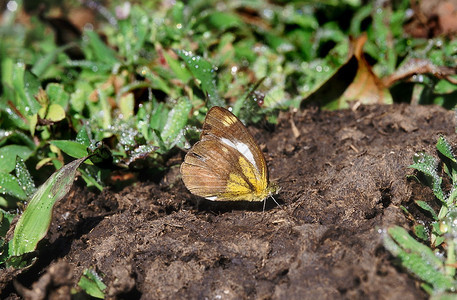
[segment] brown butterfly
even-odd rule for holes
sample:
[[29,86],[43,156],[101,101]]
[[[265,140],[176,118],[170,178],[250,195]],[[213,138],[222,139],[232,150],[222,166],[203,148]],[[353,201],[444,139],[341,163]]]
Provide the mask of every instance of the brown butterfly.
[[238,118],[225,108],[215,106],[211,108],[207,114],[203,125],[203,129],[200,139],[187,153],[180,169],[184,183],[192,194],[214,201],[235,201],[239,200],[252,201],[262,201],[271,196],[276,203],[272,195],[279,191],[279,187],[274,183],[269,182],[267,165],[263,154],[250,133]]

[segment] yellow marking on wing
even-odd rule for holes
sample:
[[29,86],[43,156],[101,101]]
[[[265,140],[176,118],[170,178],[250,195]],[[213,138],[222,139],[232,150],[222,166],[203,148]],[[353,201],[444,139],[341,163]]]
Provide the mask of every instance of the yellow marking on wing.
[[[266,184],[263,179],[259,173],[252,164],[247,161],[243,156],[239,156],[239,163],[244,176],[241,176],[241,174],[231,173],[227,182],[225,194],[226,197],[233,197],[234,201],[236,199],[251,201],[259,201],[263,199],[268,195],[269,191],[267,191]],[[245,182],[247,178],[248,182]],[[254,190],[250,187],[252,186]]]
[[251,185],[257,190],[257,186],[259,185],[258,180],[255,173],[256,173],[256,169],[255,171],[253,167],[243,156],[240,156],[239,159],[239,163],[243,172],[243,173],[246,177]]
[[227,116],[224,116],[223,120],[220,121],[225,125],[223,126],[229,127],[233,124],[237,122],[238,121],[235,117],[230,115],[225,115]]
[[240,175],[233,173],[232,172],[229,176],[229,180],[227,181],[226,192],[228,194],[238,195],[241,194],[247,194],[252,192],[250,188],[246,183],[244,179]]
[[240,156],[239,161],[239,163],[242,169],[244,174],[254,188],[255,189],[254,193],[258,195],[264,193],[266,188],[267,183],[265,178],[261,175],[257,169],[242,156]]

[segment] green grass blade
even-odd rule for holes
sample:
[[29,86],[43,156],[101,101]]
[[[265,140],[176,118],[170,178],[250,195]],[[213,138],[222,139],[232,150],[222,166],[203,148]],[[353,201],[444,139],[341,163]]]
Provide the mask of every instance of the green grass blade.
[[95,60],[98,62],[102,62],[112,67],[114,64],[118,63],[115,52],[105,44],[96,32],[88,30],[86,30],[85,33],[88,39],[88,43],[90,47],[93,52]]
[[9,248],[9,256],[19,256],[34,251],[38,243],[46,234],[51,223],[52,211],[55,203],[64,197],[68,192],[73,183],[77,169],[87,157],[83,157],[72,162],[64,166],[53,174],[44,184],[40,186],[36,193],[32,197],[26,209],[17,223]]
[[49,143],[55,146],[70,156],[76,158],[80,158],[86,156],[87,156],[87,146],[84,145],[75,141],[65,140],[54,140]]
[[55,63],[56,60],[58,55],[68,49],[75,46],[76,45],[71,45],[67,45],[57,48],[43,56],[42,56],[36,61],[30,71],[38,77],[41,77],[49,69],[51,65]]

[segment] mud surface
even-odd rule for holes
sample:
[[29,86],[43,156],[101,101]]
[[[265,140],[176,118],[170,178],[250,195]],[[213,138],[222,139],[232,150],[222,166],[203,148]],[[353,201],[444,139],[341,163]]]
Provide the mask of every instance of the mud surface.
[[325,112],[309,109],[302,112],[282,114],[279,125],[269,131],[257,128],[249,128],[263,149],[269,166],[271,179],[279,183],[282,189],[276,198],[282,205],[278,208],[270,199],[267,211],[262,211],[262,203],[216,203],[199,200],[188,192],[179,178],[179,163],[183,155],[174,158],[176,164],[164,178],[144,179],[118,192],[108,190],[96,195],[77,183],[68,196],[57,205],[51,229],[45,241],[41,243],[37,264],[20,274],[7,269],[1,274],[2,298],[34,297],[63,298],[75,287],[84,269],[93,268],[100,274],[107,286],[108,297],[132,299],[342,299],[423,299],[427,297],[416,281],[394,264],[389,254],[382,246],[382,230],[396,224],[408,227],[409,222],[398,206],[407,205],[416,197],[432,196],[425,188],[407,179],[406,175],[413,172],[408,168],[416,151],[424,150],[434,153],[434,145],[439,134],[445,134],[454,145],[455,114],[435,106],[361,106],[355,111]]

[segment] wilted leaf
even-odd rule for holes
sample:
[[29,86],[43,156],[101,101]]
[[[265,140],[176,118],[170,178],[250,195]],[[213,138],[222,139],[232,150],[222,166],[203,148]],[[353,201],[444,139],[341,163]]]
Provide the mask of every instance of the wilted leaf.
[[363,35],[353,41],[351,45],[354,57],[357,59],[358,67],[356,75],[352,83],[348,87],[339,101],[339,108],[349,107],[347,102],[354,100],[356,100],[364,104],[378,104],[376,103],[388,104],[392,104],[392,98],[388,89],[373,71],[371,67],[366,60],[363,53],[363,47],[367,39],[367,35]]
[[454,68],[443,66],[436,66],[429,59],[412,58],[407,61],[398,68],[394,73],[387,77],[383,78],[383,82],[386,87],[390,87],[397,82],[418,74],[430,74],[439,79],[445,79],[453,84],[457,84],[457,80],[450,76],[456,74],[456,68]]
[[335,109],[348,107],[350,101],[356,100],[364,104],[368,104],[381,103],[388,104],[392,103],[392,98],[387,88],[379,78],[374,73],[371,67],[365,59],[363,51],[363,47],[367,39],[365,34],[351,41],[349,57],[345,63],[325,82],[306,98],[302,100],[301,107],[305,107],[309,103],[315,102],[329,109]]

